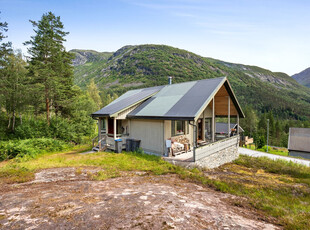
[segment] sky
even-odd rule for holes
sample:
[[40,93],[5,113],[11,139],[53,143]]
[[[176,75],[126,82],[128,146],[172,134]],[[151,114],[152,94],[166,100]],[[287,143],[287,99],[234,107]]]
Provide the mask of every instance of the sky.
[[22,44],[34,35],[33,28],[29,20],[39,21],[44,13],[51,12],[60,17],[65,27],[65,31],[69,32],[65,45],[67,50],[76,49],[90,49],[98,51],[115,51],[126,45],[153,44],[164,44],[190,51],[205,57],[210,57],[229,62],[254,65],[277,72],[284,72],[291,75],[310,67],[310,0],[304,0],[48,0],[0,0],[0,20],[8,23],[9,30],[6,34],[12,43],[14,48],[27,52],[27,48]]

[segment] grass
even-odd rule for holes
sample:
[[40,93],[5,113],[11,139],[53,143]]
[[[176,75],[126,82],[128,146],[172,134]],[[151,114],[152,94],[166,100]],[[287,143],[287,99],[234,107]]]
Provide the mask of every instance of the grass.
[[[268,153],[278,155],[285,156],[289,156],[288,151],[288,149],[286,148],[270,147],[269,145],[268,149]],[[258,151],[267,153],[267,146],[262,147],[264,148],[255,149],[255,145],[249,145],[245,148],[247,148]]]
[[234,205],[254,208],[259,210],[267,216],[276,218],[275,222],[282,225],[287,229],[310,229],[310,168],[290,162],[279,160],[275,161],[265,158],[254,158],[246,156],[241,156],[234,162],[212,170],[187,169],[172,165],[158,157],[140,153],[125,153],[117,154],[104,152],[89,154],[76,154],[86,150],[86,146],[80,147],[68,152],[50,154],[46,154],[35,159],[19,162],[12,160],[5,162],[0,165],[0,183],[11,183],[28,181],[33,179],[35,172],[43,168],[64,167],[76,167],[76,173],[81,173],[81,167],[91,166],[102,169],[97,173],[89,176],[93,179],[98,180],[104,180],[124,175],[123,172],[134,171],[143,171],[150,175],[176,174],[181,178],[188,181],[210,187],[222,192],[229,193],[245,198],[238,201],[232,201]]

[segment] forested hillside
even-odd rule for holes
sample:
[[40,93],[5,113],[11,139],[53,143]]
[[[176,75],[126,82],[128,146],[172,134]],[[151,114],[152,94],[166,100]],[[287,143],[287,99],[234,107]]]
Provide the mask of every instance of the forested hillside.
[[[74,71],[76,84],[83,88],[93,79],[103,93],[114,94],[121,94],[130,89],[167,84],[167,77],[172,75],[174,83],[216,77],[227,76],[242,106],[248,105],[252,105],[255,110],[261,113],[269,111],[272,111],[274,115],[287,119],[288,118],[305,120],[310,117],[310,89],[301,85],[285,73],[276,73],[259,67],[246,65],[229,63],[209,58],[205,58],[187,51],[163,45],[139,45],[137,46],[126,46],[113,53],[101,53],[93,51],[72,50],[71,52],[76,54],[76,58]],[[83,62],[76,61],[83,56]]]

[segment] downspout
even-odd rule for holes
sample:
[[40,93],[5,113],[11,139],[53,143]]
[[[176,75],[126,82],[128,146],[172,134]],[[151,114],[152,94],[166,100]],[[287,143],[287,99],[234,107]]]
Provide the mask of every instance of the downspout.
[[189,124],[193,126],[193,160],[195,163],[196,159],[196,153],[195,149],[196,149],[195,132],[196,134],[195,128],[197,131],[197,125],[190,123],[190,122],[189,120]]

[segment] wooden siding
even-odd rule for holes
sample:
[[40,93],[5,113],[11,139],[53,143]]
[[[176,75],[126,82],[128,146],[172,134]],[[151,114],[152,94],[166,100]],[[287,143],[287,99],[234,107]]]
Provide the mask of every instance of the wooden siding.
[[130,129],[130,138],[141,140],[140,147],[146,151],[147,152],[159,154],[163,154],[164,152],[164,121],[162,120],[147,120],[137,119],[133,119],[131,120]]
[[[220,89],[215,96],[215,112],[216,116],[226,116],[228,115],[228,99],[229,95],[224,85],[220,88]],[[230,102],[230,115],[233,116],[237,116],[237,111],[234,105],[232,100],[229,100]],[[210,106],[212,110],[212,105],[210,102],[211,105]]]

